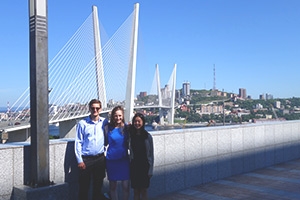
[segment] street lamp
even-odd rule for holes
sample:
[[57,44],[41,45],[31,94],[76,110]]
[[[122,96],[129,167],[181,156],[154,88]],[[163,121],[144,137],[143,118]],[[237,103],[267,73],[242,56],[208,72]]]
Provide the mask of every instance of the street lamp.
[[47,5],[47,0],[29,0],[29,22],[30,44],[30,114],[31,118],[30,122],[31,128],[31,149],[30,153],[31,159],[31,173],[30,180],[25,180],[30,182],[29,184],[34,187],[49,185],[49,132],[48,128],[49,126],[48,105],[48,95],[49,91],[48,82],[48,28]]

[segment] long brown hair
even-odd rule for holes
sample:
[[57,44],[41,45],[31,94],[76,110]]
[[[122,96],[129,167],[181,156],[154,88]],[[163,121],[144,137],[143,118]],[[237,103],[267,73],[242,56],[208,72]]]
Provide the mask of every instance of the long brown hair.
[[122,121],[125,126],[124,114],[124,110],[122,106],[117,106],[113,108],[110,118],[110,123],[109,121],[110,125],[110,126],[115,127],[116,125],[116,121],[115,123],[114,117],[115,113],[119,110],[121,110],[123,117]]

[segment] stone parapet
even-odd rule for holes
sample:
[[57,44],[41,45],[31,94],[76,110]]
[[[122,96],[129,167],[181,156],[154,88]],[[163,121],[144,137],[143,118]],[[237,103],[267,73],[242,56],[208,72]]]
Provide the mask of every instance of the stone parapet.
[[[285,121],[266,123],[229,126],[223,126],[157,131],[151,132],[154,143],[154,173],[149,190],[149,197],[153,197],[201,184],[206,183],[234,175],[248,172],[299,158],[300,158],[300,120],[295,121]],[[7,200],[14,197],[14,188],[19,188],[27,182],[29,178],[30,143],[26,142],[21,142],[17,143],[12,143],[0,144],[0,200]],[[49,156],[50,160],[50,180],[58,184],[67,183],[68,187],[68,198],[73,200],[77,199],[78,186],[77,181],[78,170],[74,152],[74,139],[66,139],[50,140]],[[108,181],[105,180],[103,192],[108,192]]]

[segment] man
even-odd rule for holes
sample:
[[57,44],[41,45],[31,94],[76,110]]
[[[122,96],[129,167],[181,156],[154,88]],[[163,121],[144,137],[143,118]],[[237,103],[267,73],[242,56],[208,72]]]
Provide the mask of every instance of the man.
[[104,145],[104,127],[108,124],[108,120],[104,118],[99,116],[101,109],[101,103],[98,99],[94,99],[89,102],[89,106],[90,114],[89,116],[79,121],[76,128],[75,149],[75,153],[78,164],[79,172],[79,200],[87,200],[91,181],[92,181],[92,199],[97,200],[102,199],[102,193],[101,191],[103,183],[103,179],[105,178],[105,168]]

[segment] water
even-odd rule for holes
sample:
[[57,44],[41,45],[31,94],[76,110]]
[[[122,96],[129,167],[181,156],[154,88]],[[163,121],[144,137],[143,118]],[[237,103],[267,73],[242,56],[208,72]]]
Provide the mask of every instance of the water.
[[[11,113],[12,112],[16,112],[21,111],[25,109],[28,109],[28,107],[14,107],[10,108]],[[0,109],[0,113],[6,113],[8,109],[6,108],[8,107],[5,107],[1,106]]]
[[49,125],[49,135],[52,136],[59,136],[59,126],[53,125]]

